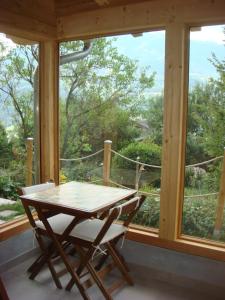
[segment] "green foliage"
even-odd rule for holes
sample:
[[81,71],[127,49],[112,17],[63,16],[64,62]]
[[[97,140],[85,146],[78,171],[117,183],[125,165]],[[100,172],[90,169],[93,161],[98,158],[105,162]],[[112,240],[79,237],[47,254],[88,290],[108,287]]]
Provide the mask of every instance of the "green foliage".
[[[119,153],[131,159],[136,160],[138,159],[141,162],[149,164],[160,165],[161,163],[161,147],[158,145],[149,140],[148,140],[144,142],[135,142],[131,143],[126,147],[122,149]],[[113,164],[118,167],[121,168],[130,169],[134,169],[136,168],[136,164],[117,156],[113,159]]]
[[215,222],[215,215],[217,200],[214,195],[210,197],[198,198],[192,199],[194,198],[187,198],[184,202],[183,213],[182,232],[188,235],[211,239],[213,233]]
[[189,96],[188,130],[187,147],[187,162],[193,162],[205,160],[210,157],[214,157],[222,154],[225,143],[225,133],[224,129],[225,111],[225,97],[224,90],[218,87],[218,82],[212,79],[212,80],[204,85],[197,84],[192,90]]
[[19,199],[18,192],[18,188],[19,184],[13,181],[7,177],[0,176],[0,197],[5,198],[11,199],[13,200],[17,200]]
[[6,168],[9,166],[10,162],[11,161],[13,156],[12,147],[12,143],[8,141],[7,134],[5,129],[3,125],[0,122],[0,168]]
[[144,117],[146,118],[149,128],[149,136],[155,144],[162,145],[163,125],[163,95],[159,95],[159,96],[152,97],[148,99],[148,101],[146,109],[144,113]]
[[[135,138],[139,136],[140,131],[135,124],[135,119],[140,113],[140,105],[144,100],[146,91],[152,87],[154,82],[154,74],[150,73],[148,69],[138,70],[137,62],[119,53],[117,48],[113,45],[114,39],[99,38],[93,41],[93,45],[90,54],[84,59],[60,66],[60,75],[61,85],[66,92],[61,98],[60,105],[60,112],[61,126],[60,131],[61,143],[61,156],[65,158],[74,157],[78,157],[90,152],[94,152],[103,147],[104,140],[108,139],[112,140],[114,149],[119,149],[129,144]],[[78,41],[74,41],[61,44],[61,56],[75,51],[80,51],[82,48],[82,43]]]
[[[0,66],[1,70],[0,77],[0,101],[3,101],[9,108],[13,122],[14,133],[13,137],[18,147],[25,148],[24,142],[27,137],[32,137],[33,135],[34,123],[33,116],[35,79],[34,80],[38,59],[38,49],[37,45],[26,46],[20,45],[22,46],[17,46],[9,50],[7,54],[0,60]],[[1,42],[0,45],[4,47]],[[37,81],[36,86],[37,88]]]
[[[160,208],[160,198],[161,197],[148,195],[145,200],[139,211],[137,213],[135,217],[132,222],[136,224],[148,227],[157,228],[159,228]],[[140,194],[141,192],[150,193],[159,193],[159,189],[155,190],[152,186],[146,185],[140,189]]]

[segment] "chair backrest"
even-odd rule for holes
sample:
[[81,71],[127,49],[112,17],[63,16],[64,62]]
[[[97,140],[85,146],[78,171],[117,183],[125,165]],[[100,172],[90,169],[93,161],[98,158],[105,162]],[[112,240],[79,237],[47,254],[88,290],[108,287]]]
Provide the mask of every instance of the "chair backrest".
[[[25,187],[21,188],[22,193],[23,195],[27,195],[30,194],[47,190],[55,187],[55,183],[51,182],[47,182],[42,184],[34,185],[27,187]],[[22,203],[26,213],[31,225],[35,228],[36,226],[35,220],[33,215],[32,212],[33,212],[32,208],[28,205],[26,205],[22,200]],[[55,212],[50,211],[46,209],[46,210],[43,211],[44,214],[47,218],[52,216],[56,214]],[[34,206],[32,207],[35,209],[36,209]]]
[[55,183],[49,182],[45,183],[36,185],[33,185],[28,187],[24,187],[20,190],[22,190],[22,194],[25,195],[26,195],[38,192],[44,191],[55,187]]
[[110,210],[109,215],[106,220],[102,228],[99,233],[94,242],[94,245],[98,245],[104,237],[110,227],[114,221],[116,221],[121,216],[126,215],[126,219],[123,223],[124,227],[128,227],[133,218],[140,207],[143,203],[146,197],[147,196],[142,195],[141,196],[137,196],[127,201],[120,205],[118,205],[114,207]]
[[146,197],[147,196],[142,195],[141,196],[137,196],[127,201],[122,204],[117,206],[112,209],[112,213],[115,210],[117,213],[116,219],[117,219],[121,218],[119,217],[125,215],[127,216],[123,224],[126,227],[128,227],[133,218],[143,203]]

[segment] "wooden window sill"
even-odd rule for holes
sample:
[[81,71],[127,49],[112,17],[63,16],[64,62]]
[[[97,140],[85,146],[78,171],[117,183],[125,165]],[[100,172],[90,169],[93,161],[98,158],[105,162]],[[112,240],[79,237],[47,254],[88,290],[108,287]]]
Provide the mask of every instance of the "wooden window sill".
[[137,229],[131,228],[128,232],[128,239],[131,240],[149,245],[168,249],[189,254],[194,255],[205,257],[225,262],[225,245],[221,245],[222,243],[207,241],[205,239],[203,243],[202,239],[193,238],[189,239],[185,238],[180,238],[173,241],[168,240],[159,238],[158,234],[153,232],[147,232],[141,231]]
[[[205,257],[225,262],[225,245],[221,243],[186,236],[182,236],[178,239],[174,241],[167,240],[159,238],[158,231],[157,229],[145,228],[138,225],[132,224],[132,228],[129,229],[127,237],[130,240],[149,245],[168,249],[189,254],[194,255]],[[28,220],[26,216],[24,216],[6,223],[0,226],[0,241],[3,241],[9,238],[19,234],[23,232],[31,227]]]

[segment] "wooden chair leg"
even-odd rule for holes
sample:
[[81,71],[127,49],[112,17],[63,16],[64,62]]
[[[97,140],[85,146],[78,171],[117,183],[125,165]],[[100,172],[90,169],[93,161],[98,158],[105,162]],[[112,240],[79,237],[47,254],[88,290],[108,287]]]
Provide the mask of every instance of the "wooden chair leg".
[[123,256],[117,249],[116,244],[118,242],[113,241],[109,243],[112,245],[112,246],[117,255],[120,259],[127,271],[128,272],[130,272],[130,270],[126,262],[124,257]]
[[80,279],[76,272],[74,272],[72,267],[69,262],[65,253],[60,243],[50,227],[47,221],[45,220],[43,220],[48,234],[51,238],[53,243],[54,243],[55,247],[59,254],[67,270],[70,274],[72,278],[72,280],[76,285],[82,296],[84,300],[90,300],[89,296],[87,295],[83,286],[80,281]]
[[[104,286],[104,285],[101,279],[98,275],[94,268],[91,264],[89,260],[88,260],[86,265],[85,267],[87,268],[95,282],[98,286],[105,298],[105,299],[109,300],[113,300],[113,299]],[[83,249],[81,247],[77,246],[78,251],[83,258],[85,259],[85,253]]]
[[[130,270],[128,266],[125,261],[124,257],[118,252],[120,251],[117,251],[116,246],[116,245],[119,241],[120,239],[121,241],[121,236],[117,237],[119,238],[114,239],[111,243],[114,244],[114,249],[116,252],[118,257],[119,256],[121,260],[122,262],[123,260],[123,263],[127,271],[130,272]],[[100,270],[105,263],[109,256],[108,252],[107,254],[102,257],[101,258],[98,263],[96,267],[94,268],[98,271]]]
[[38,264],[39,264],[43,257],[43,253],[40,255],[39,256],[32,264],[27,270],[27,272],[32,273]]
[[[32,264],[27,270],[27,272],[32,273],[37,271],[35,270],[38,270],[37,274],[41,269],[43,265],[44,266],[46,259],[46,255],[50,255],[50,252],[53,253],[54,247],[53,243],[51,242],[49,246],[47,247],[47,251],[46,249],[43,254],[43,251],[39,256]],[[41,248],[39,243],[37,235],[36,234],[36,238],[38,242],[40,248]]]
[[[89,248],[85,254],[86,255],[81,255],[79,248],[80,248],[79,246],[75,245],[74,244],[76,250],[77,249],[80,254],[80,260],[81,260],[79,265],[76,271],[76,273],[79,277],[82,272],[87,264],[87,263],[92,256],[93,252],[94,254],[94,249],[91,247]],[[74,281],[72,277],[71,279],[68,283],[66,287],[66,290],[69,291],[71,290],[74,284]]]
[[123,263],[117,254],[115,250],[111,244],[110,242],[108,243],[107,244],[107,248],[113,260],[120,271],[124,278],[130,286],[134,284],[132,279],[127,271],[127,270]]
[[[41,261],[38,263],[29,277],[32,281],[35,278],[40,271],[44,264],[47,264],[57,288],[62,289],[62,286],[57,276],[57,274],[51,261],[51,257],[54,252],[53,244],[52,243],[51,247],[46,248],[42,239],[40,236],[36,235],[37,236],[37,240],[42,251],[44,255],[42,257]],[[46,256],[45,254],[46,252]]]
[[9,298],[7,292],[0,276],[0,299],[3,300],[9,300]]

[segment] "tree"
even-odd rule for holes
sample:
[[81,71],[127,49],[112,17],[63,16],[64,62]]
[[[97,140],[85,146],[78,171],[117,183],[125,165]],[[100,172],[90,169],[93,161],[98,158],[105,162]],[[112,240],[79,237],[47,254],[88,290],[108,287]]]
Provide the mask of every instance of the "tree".
[[[0,61],[0,66],[1,70],[0,77],[0,87],[1,95],[0,101],[4,102],[8,106],[13,110],[13,125],[15,128],[15,135],[18,138],[20,146],[24,147],[24,142],[27,137],[33,136],[33,109],[34,103],[33,99],[34,95],[34,75],[38,61],[38,50],[37,45],[33,45],[29,46],[17,46],[9,51]],[[5,47],[2,43],[0,47]]]
[[10,162],[11,161],[13,156],[12,147],[12,143],[8,141],[7,134],[4,126],[0,123],[0,168],[6,168],[9,166]]
[[[154,74],[148,74],[148,70],[142,70],[139,74],[137,63],[124,55],[120,54],[115,46],[113,46],[113,41],[105,38],[94,40],[92,49],[89,55],[83,60],[76,63],[66,64],[61,67],[61,88],[64,92],[61,96],[60,111],[61,109],[61,157],[66,157],[77,156],[86,152],[98,150],[102,147],[104,139],[112,139],[114,148],[120,148],[129,143],[132,139],[138,135],[138,130],[135,126],[135,118],[140,112],[138,106],[144,102],[144,93],[153,86],[154,78]],[[82,45],[82,42],[68,42],[61,45],[61,55],[69,52],[67,51],[78,51]]]
[[148,102],[147,108],[144,114],[145,119],[146,118],[149,128],[149,136],[152,141],[158,145],[162,145],[163,125],[163,96],[162,94],[154,97],[149,97]]

